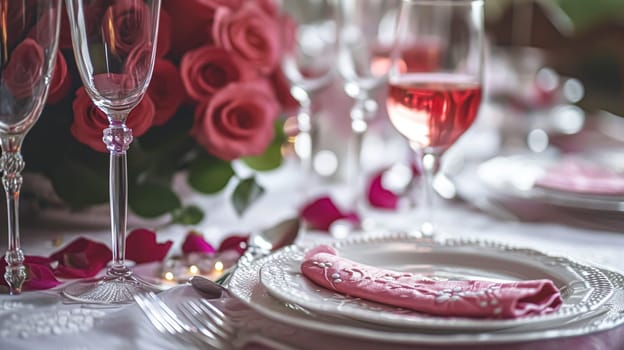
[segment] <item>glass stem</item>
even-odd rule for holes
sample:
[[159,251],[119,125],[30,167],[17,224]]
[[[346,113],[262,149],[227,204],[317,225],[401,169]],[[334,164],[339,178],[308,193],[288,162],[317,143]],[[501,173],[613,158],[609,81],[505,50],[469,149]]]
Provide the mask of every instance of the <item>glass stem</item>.
[[109,186],[110,194],[110,209],[112,236],[112,249],[113,257],[112,264],[106,273],[111,277],[126,277],[132,274],[130,270],[125,264],[125,243],[127,224],[127,192],[128,187],[127,182],[127,163],[126,152],[132,140],[132,130],[125,125],[126,114],[121,117],[115,119],[122,121],[112,121],[107,129],[104,130],[104,135],[103,140],[110,152]]
[[435,221],[437,196],[434,187],[434,180],[440,168],[441,160],[438,154],[423,151],[420,158],[424,181],[423,188],[423,201],[424,221],[419,232],[425,237],[433,237],[437,228]]
[[363,180],[362,171],[363,167],[362,160],[362,150],[364,138],[368,128],[368,122],[374,117],[377,110],[377,104],[375,100],[369,98],[368,93],[358,98],[357,98],[350,112],[351,122],[351,128],[353,133],[352,142],[351,156],[352,161],[348,169],[348,179],[353,191],[351,195],[352,204],[355,207],[362,196],[363,186]]
[[306,103],[301,103],[299,111],[297,115],[297,122],[298,132],[295,145],[295,150],[302,163],[303,170],[305,175],[309,176],[313,170],[312,166],[313,146],[314,148],[312,137],[313,128],[312,126],[311,105],[308,100]]
[[24,255],[20,245],[19,218],[19,198],[21,187],[23,180],[21,173],[25,166],[20,150],[23,139],[23,135],[5,137],[2,140],[2,154],[0,158],[0,164],[3,173],[2,180],[6,195],[8,216],[8,249],[5,255],[5,260],[7,265],[4,277],[10,289],[10,294],[21,294],[23,284],[27,277],[25,268],[23,264],[24,260]]

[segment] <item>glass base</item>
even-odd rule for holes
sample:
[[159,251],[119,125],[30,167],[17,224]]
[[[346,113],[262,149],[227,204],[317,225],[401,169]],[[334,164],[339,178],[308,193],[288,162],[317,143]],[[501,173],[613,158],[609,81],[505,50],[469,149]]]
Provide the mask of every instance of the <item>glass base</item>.
[[133,275],[127,276],[107,276],[77,281],[68,285],[62,292],[65,297],[82,303],[95,304],[123,304],[134,303],[134,295],[150,292],[158,292],[162,289]]

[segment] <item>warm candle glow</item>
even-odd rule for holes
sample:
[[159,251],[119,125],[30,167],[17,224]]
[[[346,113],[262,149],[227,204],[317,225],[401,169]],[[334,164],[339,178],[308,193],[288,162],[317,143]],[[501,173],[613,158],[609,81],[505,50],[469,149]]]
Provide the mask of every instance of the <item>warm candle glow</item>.
[[199,273],[199,268],[195,265],[191,265],[189,268],[189,273],[194,275]]
[[169,281],[173,281],[175,276],[174,275],[172,272],[166,272],[164,275],[165,280]]
[[224,268],[224,266],[223,262],[220,261],[216,261],[214,265],[214,269],[218,272],[222,272]]

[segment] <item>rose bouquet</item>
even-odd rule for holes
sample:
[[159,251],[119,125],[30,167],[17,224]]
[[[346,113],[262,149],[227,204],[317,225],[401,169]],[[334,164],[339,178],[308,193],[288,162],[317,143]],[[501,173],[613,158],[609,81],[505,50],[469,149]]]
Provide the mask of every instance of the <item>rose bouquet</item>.
[[[201,219],[203,213],[194,207],[183,207],[182,202],[172,187],[173,175],[182,171],[193,189],[201,193],[211,194],[221,191],[233,179],[240,181],[233,192],[235,208],[241,213],[263,189],[252,178],[239,179],[232,165],[232,161],[240,161],[257,170],[272,170],[282,162],[281,145],[284,140],[279,116],[287,109],[295,107],[279,65],[283,49],[280,37],[288,22],[281,18],[278,9],[272,0],[163,0],[158,36],[157,55],[152,79],[144,99],[129,115],[127,125],[132,128],[135,139],[128,153],[129,206],[139,216],[154,217],[169,213],[173,215],[173,221],[191,223]],[[30,134],[23,150],[28,171],[40,173],[50,180],[56,195],[71,208],[79,209],[108,202],[108,158],[101,131],[109,125],[106,116],[93,105],[80,81],[73,57],[68,20],[64,17],[61,28],[60,47],[46,108]],[[89,15],[103,17],[102,27],[92,30],[114,30],[121,38],[120,43],[133,40],[127,19],[140,15],[141,0],[94,0]]]

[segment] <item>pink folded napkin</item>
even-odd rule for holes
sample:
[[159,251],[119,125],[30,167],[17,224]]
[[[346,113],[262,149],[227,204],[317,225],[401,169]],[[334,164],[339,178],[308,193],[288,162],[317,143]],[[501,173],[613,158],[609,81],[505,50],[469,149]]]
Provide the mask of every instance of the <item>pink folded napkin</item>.
[[338,256],[333,248],[326,246],[320,246],[307,253],[300,269],[304,276],[321,286],[339,293],[372,301],[434,315],[485,318],[515,318],[524,316],[541,315],[557,310],[563,302],[556,286],[549,280],[537,280],[499,283],[495,282],[470,280],[452,281],[437,281],[425,278],[416,274],[392,271],[365,265]]
[[547,169],[545,173],[536,181],[536,186],[564,191],[590,194],[613,195],[620,195],[624,194],[624,175],[615,172],[610,169],[588,162],[573,158],[568,158]]

